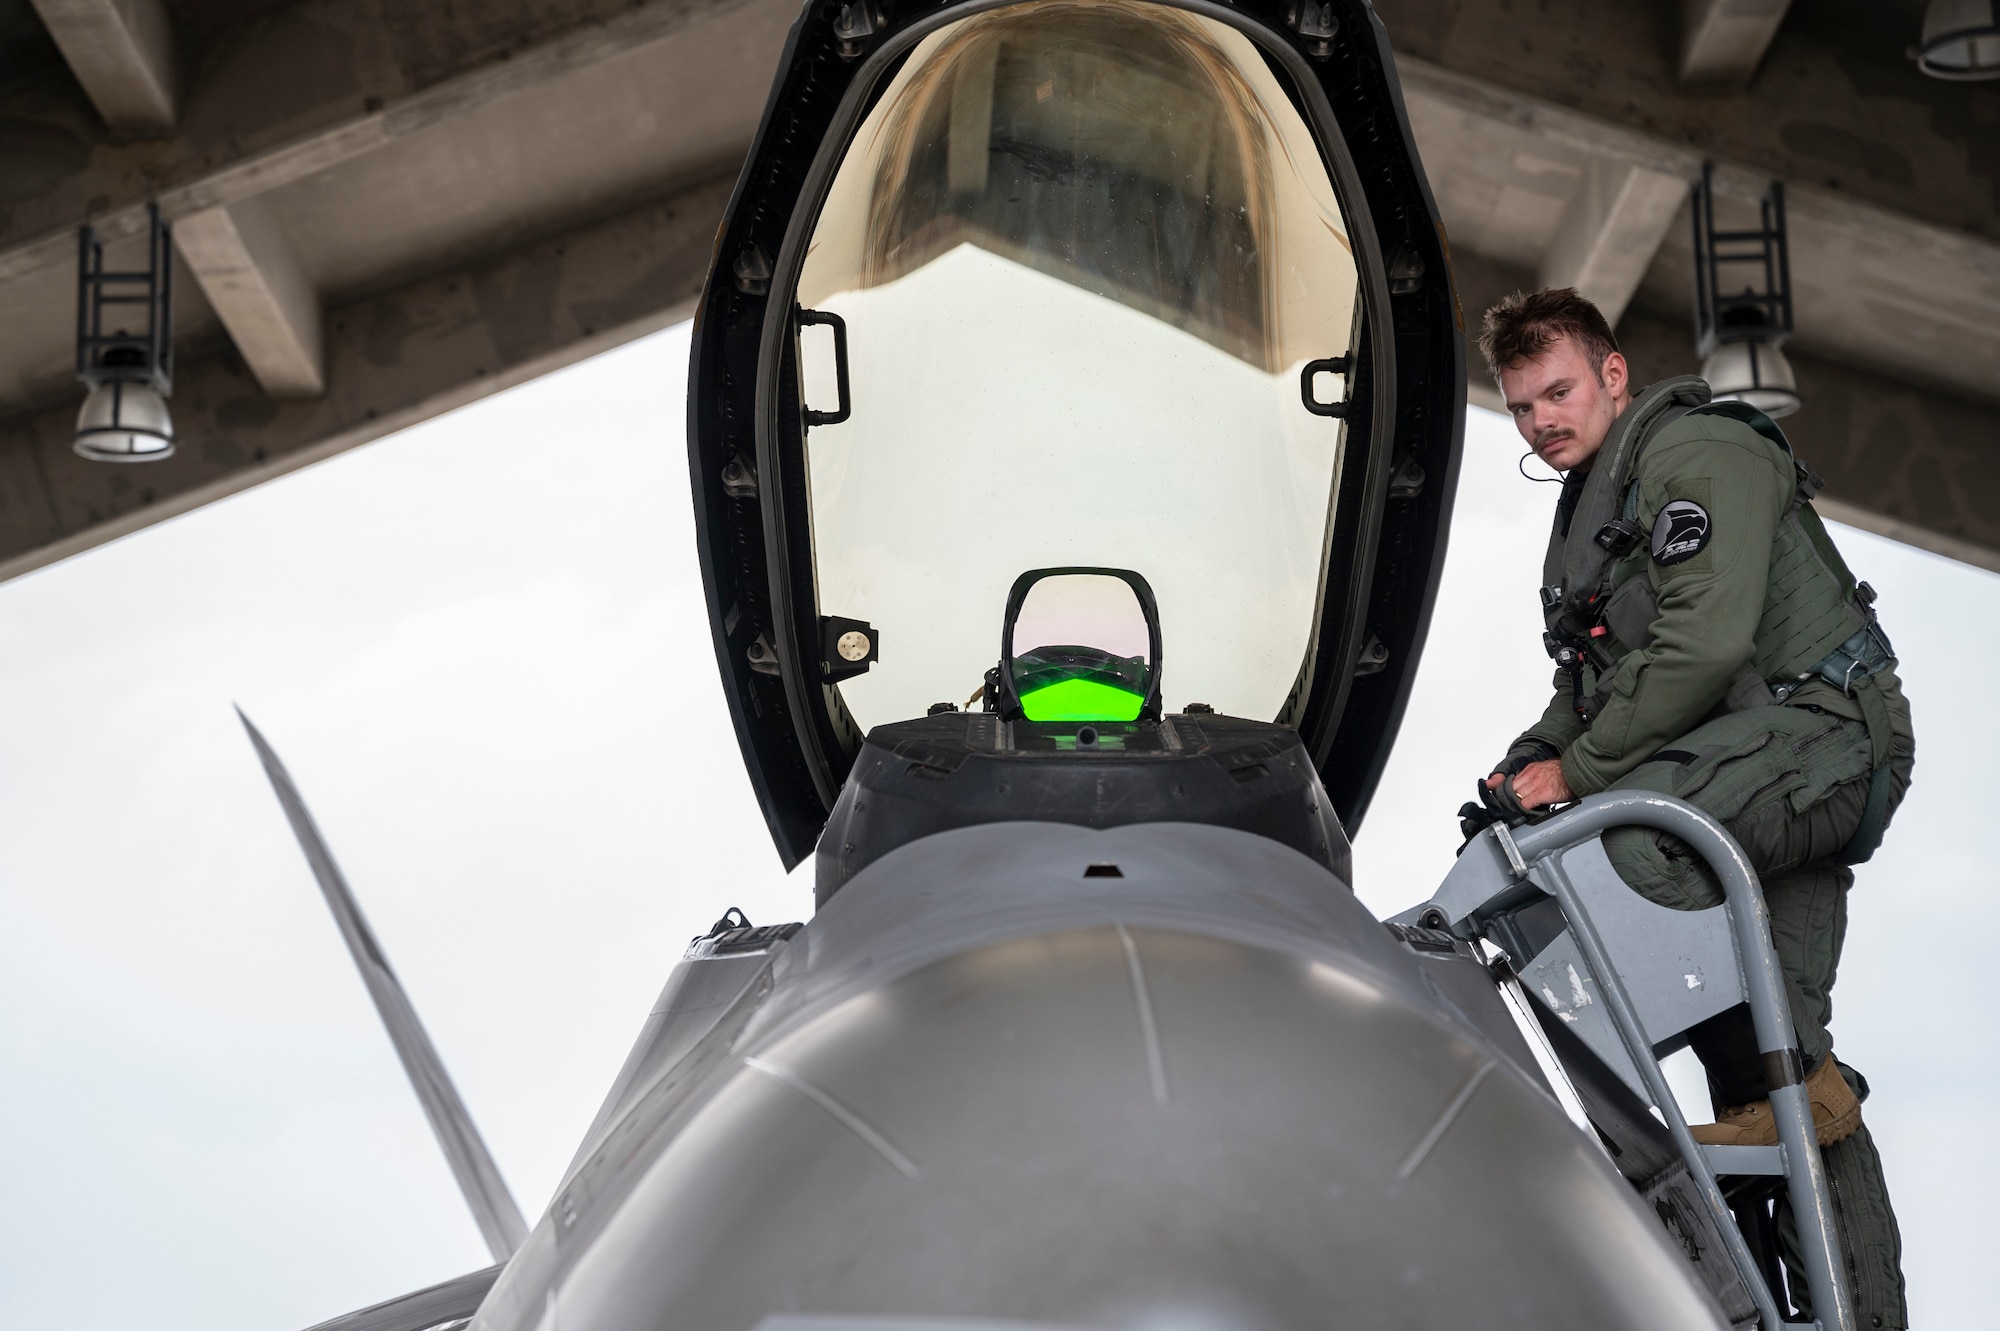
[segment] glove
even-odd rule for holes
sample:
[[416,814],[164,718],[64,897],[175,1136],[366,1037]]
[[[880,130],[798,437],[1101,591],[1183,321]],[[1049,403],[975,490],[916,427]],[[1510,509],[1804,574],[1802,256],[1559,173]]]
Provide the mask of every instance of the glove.
[[1514,793],[1514,780],[1529,763],[1544,763],[1553,757],[1562,757],[1562,751],[1547,739],[1537,739],[1532,735],[1522,735],[1494,770],[1507,778],[1496,787],[1486,788],[1486,776],[1477,780],[1479,799],[1458,805],[1458,829],[1469,845],[1475,837],[1496,823],[1505,823],[1510,827],[1541,821],[1549,812],[1532,813],[1520,805],[1520,797]]
[[1457,812],[1463,840],[1460,850],[1495,821],[1497,817],[1488,810],[1482,801],[1475,801],[1462,804]]
[[1483,778],[1476,783],[1480,798],[1478,802],[1467,802],[1458,809],[1461,831],[1467,843],[1497,821],[1513,828],[1539,820],[1547,814],[1531,812],[1520,806],[1510,775],[1496,788],[1488,788]]
[[1492,770],[1508,778],[1517,775],[1526,767],[1532,763],[1554,759],[1560,757],[1560,750],[1548,741],[1532,736],[1524,736],[1516,742],[1503,759]]
[[1513,792],[1511,779],[1530,764],[1560,757],[1560,751],[1548,741],[1532,736],[1523,736],[1492,770],[1507,778],[1498,789],[1487,789],[1484,777],[1476,782],[1479,800],[1462,805],[1458,811],[1461,831],[1466,844],[1494,822],[1505,822],[1511,827],[1537,820],[1537,816],[1523,810]]
[[1521,804],[1514,787],[1514,778],[1510,774],[1496,787],[1489,788],[1482,779],[1477,785],[1490,821],[1504,822],[1510,827],[1517,827],[1549,817],[1548,810],[1530,811]]

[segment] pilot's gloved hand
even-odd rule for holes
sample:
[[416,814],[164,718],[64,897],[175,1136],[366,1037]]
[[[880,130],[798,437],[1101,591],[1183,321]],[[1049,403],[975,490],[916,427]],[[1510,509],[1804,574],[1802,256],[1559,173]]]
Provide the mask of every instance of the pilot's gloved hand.
[[1545,740],[1530,736],[1519,739],[1492,771],[1492,776],[1513,777],[1533,763],[1557,758],[1561,753],[1554,745]]
[[1560,752],[1547,741],[1533,737],[1524,737],[1511,748],[1489,777],[1477,782],[1478,801],[1465,803],[1458,811],[1462,835],[1467,843],[1494,822],[1504,822],[1511,826],[1518,826],[1534,820],[1536,816],[1523,807],[1513,791],[1511,779],[1531,764],[1557,758]]
[[1495,783],[1490,780],[1480,782],[1478,787],[1484,807],[1489,816],[1489,822],[1503,822],[1510,827],[1518,827],[1544,816],[1531,811],[1523,805],[1515,789],[1513,776],[1507,776]]
[[1486,778],[1475,783],[1480,802],[1467,802],[1458,809],[1461,831],[1467,844],[1493,823],[1504,823],[1510,827],[1516,827],[1536,821],[1547,814],[1530,813],[1520,802],[1513,788],[1513,777],[1508,776],[1491,785]]
[[1503,778],[1497,776],[1488,779],[1488,786],[1505,789],[1522,808],[1545,817],[1559,806],[1570,804],[1575,798],[1568,785],[1560,760],[1552,758],[1530,764],[1514,775]]

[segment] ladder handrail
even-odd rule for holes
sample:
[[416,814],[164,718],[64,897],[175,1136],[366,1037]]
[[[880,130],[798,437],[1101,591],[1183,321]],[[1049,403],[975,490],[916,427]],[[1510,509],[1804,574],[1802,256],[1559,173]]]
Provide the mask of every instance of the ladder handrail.
[[1561,853],[1617,826],[1646,826],[1678,836],[1706,860],[1720,882],[1760,1050],[1764,1057],[1774,1119],[1785,1151],[1787,1184],[1818,1325],[1833,1331],[1858,1331],[1841,1264],[1826,1172],[1820,1153],[1780,966],[1771,942],[1768,910],[1755,873],[1740,846],[1712,816],[1672,796],[1636,791],[1611,791],[1581,800],[1575,807],[1545,821],[1512,831],[1497,823],[1491,831],[1516,876],[1536,880],[1556,897],[1598,981],[1610,1014],[1707,1204],[1714,1213],[1730,1254],[1769,1329],[1785,1325],[1773,1295],[1723,1197],[1713,1169],[1691,1133],[1654,1054],[1646,1032],[1582,900],[1560,863]]
[[1573,843],[1560,844],[1531,862],[1504,825],[1495,825],[1495,836],[1502,846],[1513,850],[1509,861],[1519,859],[1526,874],[1533,876],[1556,897],[1577,943],[1598,982],[1599,991],[1633,1063],[1662,1117],[1706,1206],[1714,1217],[1732,1262],[1756,1304],[1762,1324],[1770,1331],[1786,1325],[1773,1294],[1728,1206],[1712,1167],[1696,1142],[1646,1038],[1639,1016],[1578,892],[1560,866],[1558,852]]

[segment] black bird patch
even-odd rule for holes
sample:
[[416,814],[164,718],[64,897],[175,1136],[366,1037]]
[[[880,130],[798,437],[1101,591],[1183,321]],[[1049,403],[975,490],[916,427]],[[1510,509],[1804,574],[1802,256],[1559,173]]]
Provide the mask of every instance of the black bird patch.
[[1657,516],[1651,540],[1651,553],[1655,562],[1663,566],[1677,565],[1693,558],[1705,548],[1711,536],[1711,525],[1708,513],[1701,505],[1689,500],[1675,500],[1664,505]]

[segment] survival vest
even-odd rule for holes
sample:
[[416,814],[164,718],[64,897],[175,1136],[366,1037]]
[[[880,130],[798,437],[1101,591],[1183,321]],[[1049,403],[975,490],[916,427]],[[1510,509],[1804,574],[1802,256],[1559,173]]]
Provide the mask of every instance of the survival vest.
[[[1690,414],[1722,415],[1746,424],[1782,449],[1794,466],[1796,489],[1774,539],[1764,612],[1753,641],[1753,656],[1722,700],[1731,711],[1782,702],[1808,680],[1821,677],[1856,699],[1867,721],[1875,774],[1869,809],[1886,808],[1890,728],[1886,705],[1869,680],[1896,660],[1875,618],[1873,589],[1855,580],[1811,504],[1823,481],[1798,460],[1782,430],[1767,415],[1741,402],[1712,402],[1706,381],[1685,375],[1646,387],[1618,418],[1579,490],[1566,494],[1559,506],[1544,566],[1542,597],[1547,651],[1571,677],[1575,711],[1587,726],[1608,699],[1611,677],[1625,653],[1649,646],[1659,610],[1656,591],[1646,571],[1623,566],[1651,533],[1639,520],[1639,463],[1648,444],[1670,423]],[[1875,848],[1860,842],[1881,836],[1880,817],[1865,823],[1847,852],[1858,862]],[[1586,666],[1598,677],[1594,694],[1584,690]]]

